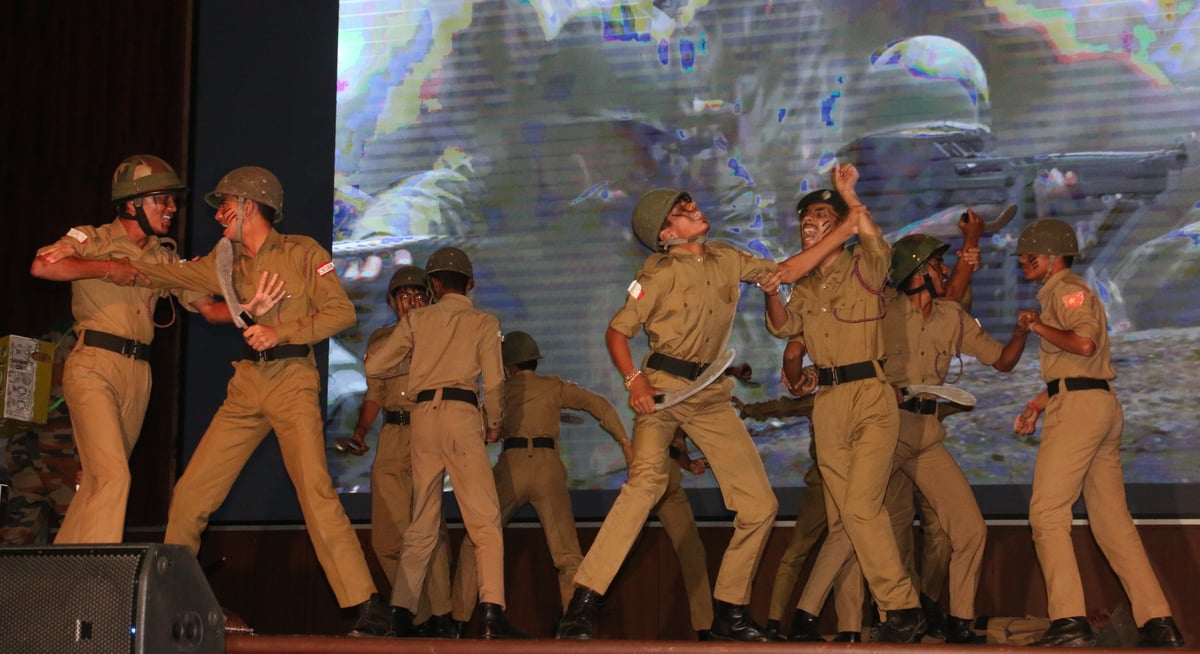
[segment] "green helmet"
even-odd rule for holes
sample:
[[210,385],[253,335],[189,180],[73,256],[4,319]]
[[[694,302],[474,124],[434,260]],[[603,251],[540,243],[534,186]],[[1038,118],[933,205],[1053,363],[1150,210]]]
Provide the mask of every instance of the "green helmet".
[[468,256],[463,250],[453,247],[443,247],[432,253],[427,261],[425,273],[429,274],[440,271],[451,271],[463,274],[469,278],[473,278],[473,270],[471,262]]
[[206,202],[214,208],[219,208],[226,195],[249,199],[275,209],[274,223],[282,219],[283,195],[282,187],[276,176],[266,169],[255,166],[243,166],[230,171],[219,181],[214,190],[205,196]]
[[407,287],[412,287],[425,289],[427,285],[425,271],[420,267],[413,265],[405,265],[398,268],[393,274],[388,284],[387,293],[387,302],[389,306],[394,306],[394,296],[397,290]]
[[1019,237],[1016,251],[1017,255],[1032,254],[1039,254],[1069,256],[1079,255],[1079,248],[1075,230],[1068,224],[1058,219],[1044,219],[1032,223],[1023,230]]
[[502,363],[506,366],[542,358],[536,342],[530,335],[522,331],[514,331],[505,335],[502,342]]
[[186,186],[169,164],[162,159],[151,155],[134,155],[122,161],[115,170],[112,180],[111,199],[115,202],[159,192],[185,190]]
[[632,218],[632,227],[635,235],[641,243],[653,251],[657,252],[663,250],[659,240],[659,235],[666,220],[671,210],[679,200],[690,197],[686,192],[670,189],[658,188],[647,192],[639,200],[633,211]]
[[891,278],[894,286],[900,289],[907,280],[931,259],[944,254],[950,246],[936,238],[923,234],[910,234],[897,241],[892,248],[891,269]]
[[823,203],[831,205],[840,219],[845,218],[849,211],[848,205],[840,193],[834,190],[826,189],[817,189],[803,196],[798,203],[796,210],[797,217],[801,217],[810,206],[814,204]]

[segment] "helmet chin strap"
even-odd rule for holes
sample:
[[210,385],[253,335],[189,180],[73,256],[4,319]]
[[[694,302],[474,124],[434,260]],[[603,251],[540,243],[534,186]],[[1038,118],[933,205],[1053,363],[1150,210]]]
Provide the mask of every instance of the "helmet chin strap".
[[1046,271],[1038,281],[1038,284],[1044,286],[1048,279],[1051,275],[1053,270],[1053,265],[1059,255],[1048,255]]
[[914,288],[906,288],[903,292],[908,296],[914,296],[919,294],[924,291],[928,291],[931,297],[935,298],[939,297],[930,274],[927,271],[923,276],[924,281],[921,286]]
[[143,208],[140,200],[136,200],[135,211],[132,216],[125,215],[126,218],[135,220],[142,231],[147,237],[152,236],[156,236],[159,234],[153,230]]
[[237,204],[237,211],[234,220],[231,222],[236,222],[236,230],[230,238],[231,241],[239,243],[243,241],[244,211],[244,202],[247,201],[243,198],[239,198]]
[[684,239],[678,238],[661,241],[661,247],[664,249],[674,245],[689,243],[704,243],[707,239],[707,234],[701,234],[699,235]]

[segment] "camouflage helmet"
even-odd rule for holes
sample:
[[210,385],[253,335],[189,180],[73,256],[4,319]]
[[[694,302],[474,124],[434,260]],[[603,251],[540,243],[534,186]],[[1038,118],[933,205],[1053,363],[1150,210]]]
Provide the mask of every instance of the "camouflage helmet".
[[134,155],[122,161],[115,170],[112,179],[111,198],[114,202],[142,196],[158,192],[186,190],[186,186],[169,164],[162,159],[151,155]]
[[506,366],[542,358],[536,342],[532,336],[522,331],[513,331],[504,336],[502,344],[502,363]]
[[270,207],[276,211],[272,222],[277,222],[282,219],[283,196],[282,187],[276,176],[266,169],[255,166],[243,166],[230,171],[219,181],[214,190],[205,196],[206,202],[214,208],[219,208],[226,195],[248,199]]
[[827,189],[819,189],[808,193],[801,198],[797,205],[796,212],[797,217],[801,217],[809,207],[815,204],[821,203],[830,204],[839,218],[843,218],[849,213],[849,206],[838,191]]
[[443,247],[432,253],[428,259],[425,270],[426,274],[442,271],[451,271],[461,273],[469,278],[473,278],[473,270],[471,262],[468,256],[463,250],[453,247]]
[[1068,224],[1058,219],[1044,219],[1035,222],[1026,227],[1019,236],[1016,252],[1017,255],[1032,254],[1036,255],[1041,254],[1067,256],[1074,256],[1079,254],[1079,248],[1075,230]]
[[397,290],[407,287],[413,287],[422,289],[426,289],[426,272],[421,268],[414,265],[405,265],[396,269],[389,281],[387,289],[387,302],[389,306],[394,306],[395,301],[394,297]]
[[686,192],[671,189],[657,188],[647,192],[640,198],[633,211],[632,218],[632,227],[635,235],[641,243],[653,251],[657,252],[663,249],[660,244],[659,236],[668,215],[678,201],[691,198]]
[[893,245],[891,261],[891,280],[898,289],[915,273],[931,259],[942,255],[949,249],[950,245],[931,236],[923,234],[911,234],[900,239]]

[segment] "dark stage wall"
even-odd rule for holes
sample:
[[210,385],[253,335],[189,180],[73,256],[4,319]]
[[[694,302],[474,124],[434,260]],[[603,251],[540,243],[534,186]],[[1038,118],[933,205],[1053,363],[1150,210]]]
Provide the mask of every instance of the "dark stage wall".
[[[349,630],[353,616],[339,611],[304,531],[296,530],[210,531],[199,554],[220,604],[237,612],[260,634],[342,634]],[[648,640],[693,639],[678,561],[663,529],[648,526],[614,583],[601,614],[600,634],[605,638]],[[991,526],[977,601],[977,614],[998,616],[1047,615],[1044,586],[1028,526]],[[553,621],[561,611],[556,576],[541,529],[534,524],[507,529],[505,545],[508,612],[515,624],[540,637],[553,637]],[[1195,594],[1194,581],[1200,578],[1200,526],[1140,526],[1141,537],[1188,643],[1200,643],[1200,595]],[[1102,609],[1114,610],[1125,598],[1119,582],[1107,565],[1086,526],[1076,526],[1073,533],[1086,591],[1089,616]],[[786,545],[792,528],[781,525],[774,530],[753,588],[752,613],[758,621],[765,622],[777,565]],[[700,533],[707,550],[710,578],[714,578],[732,531],[730,527],[702,527]],[[595,537],[596,527],[580,528],[581,545],[586,549]],[[378,584],[386,590],[386,581],[372,554],[367,554]],[[831,607],[821,617],[826,634],[836,630]],[[463,533],[461,526],[451,529],[451,539],[457,548]],[[370,552],[369,530],[358,531],[366,551]]]

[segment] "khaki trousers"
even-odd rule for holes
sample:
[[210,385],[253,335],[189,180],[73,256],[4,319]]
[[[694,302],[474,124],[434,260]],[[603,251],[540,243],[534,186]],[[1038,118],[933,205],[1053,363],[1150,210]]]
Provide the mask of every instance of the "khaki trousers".
[[[500,525],[506,526],[518,510],[526,504],[532,504],[542,526],[553,563],[557,570],[562,604],[564,611],[573,593],[573,579],[582,559],[568,487],[566,471],[557,448],[514,448],[502,452],[493,471],[500,512]],[[463,538],[454,579],[453,592],[454,617],[461,621],[469,620],[475,608],[479,592],[475,545],[471,538]]]
[[[371,474],[372,547],[390,583],[393,587],[404,535],[412,521],[413,489],[410,428],[404,425],[385,424],[381,430]],[[418,625],[433,615],[444,615],[451,612],[450,563],[448,536],[443,518],[439,530],[439,538],[433,554],[428,575],[415,614],[415,621]]]
[[[826,571],[839,569],[855,555],[872,593],[883,611],[919,607],[918,596],[899,554],[888,513],[883,504],[884,494],[890,478],[898,439],[899,419],[894,390],[881,379],[872,378],[822,389],[816,397],[813,420],[820,470],[825,486],[829,533],[814,566]],[[810,580],[801,599],[801,608],[816,606],[818,611],[829,588],[823,590],[818,604],[809,589]]]
[[[814,463],[803,476],[808,490],[801,499],[790,540],[781,559],[772,593],[768,618],[782,622],[784,612],[789,604],[804,563],[817,541],[827,532],[828,526],[825,504],[824,486],[818,465]],[[835,597],[835,610],[839,631],[861,631],[864,595],[863,578],[856,562],[852,565],[822,569],[814,567],[807,582],[814,588],[832,586]],[[819,616],[825,600],[823,595],[819,604],[810,610],[798,604],[797,608]]]
[[707,558],[690,503],[682,486],[682,470],[672,462],[668,464],[669,477],[666,491],[654,510],[658,519],[671,541],[680,563],[682,578],[689,605],[690,618],[693,629],[697,631],[709,629],[713,621],[713,607],[712,594],[707,567]]
[[1054,619],[1087,615],[1083,588],[1071,538],[1072,506],[1082,493],[1088,512],[1089,525],[1098,545],[1121,582],[1131,602],[1135,620],[1140,626],[1151,618],[1169,616],[1171,612],[1127,508],[1119,448],[1123,423],[1123,411],[1115,393],[1103,390],[1063,391],[1051,398],[1046,408],[1040,448],[1036,459],[1029,517],[1036,550],[1047,588],[1049,618]]
[[211,513],[221,505],[244,465],[269,431],[275,430],[285,468],[293,484],[314,550],[341,608],[364,603],[376,590],[356,535],[333,488],[326,461],[322,418],[319,407],[319,379],[315,368],[286,362],[260,363],[241,361],[234,363],[235,373],[228,385],[226,399],[213,418],[173,492],[164,542],[185,545],[196,552]]
[[669,476],[668,448],[677,427],[681,426],[704,453],[719,484],[726,507],[735,513],[733,535],[723,557],[713,594],[713,598],[741,606],[749,602],[751,585],[776,513],[778,502],[766,476],[761,458],[743,423],[729,403],[732,380],[726,379],[713,384],[690,399],[671,408],[636,417],[633,440],[634,459],[627,479],[578,571],[574,583],[604,594],[608,588],[641,530],[648,515],[664,494]]
[[505,607],[504,558],[500,507],[490,462],[485,445],[481,410],[476,406],[456,400],[442,400],[440,389],[433,400],[418,404],[411,414],[412,458],[414,506],[412,523],[404,536],[391,605],[415,610],[438,539],[442,521],[443,475],[448,474],[469,538],[474,542],[480,600]]
[[139,437],[151,389],[151,369],[149,363],[98,348],[84,346],[82,336],[64,366],[63,386],[83,475],[54,541],[58,544],[93,543],[117,543],[122,542],[128,494],[131,480],[128,459]]
[[[900,437],[895,459],[896,474],[907,477],[925,497],[951,544],[949,567],[950,591],[950,614],[958,618],[971,619],[975,617],[975,602],[986,539],[986,526],[968,481],[953,457],[944,446],[945,429],[936,416],[900,411]],[[915,559],[912,553],[912,526],[913,512],[912,485],[900,483],[902,489],[894,500],[893,527],[897,542],[905,544],[909,560]],[[909,571],[916,583],[921,581],[914,571]]]
[[[898,548],[913,583],[919,587],[919,591],[935,600],[939,600],[946,582],[952,548],[949,540],[938,519],[935,511],[919,490],[915,489],[911,479],[901,471],[896,471],[892,477],[885,495],[885,505],[893,522]],[[919,504],[921,509],[922,547],[920,568],[916,565],[915,546],[911,527],[916,516],[914,504]],[[901,525],[908,525],[908,530]]]

